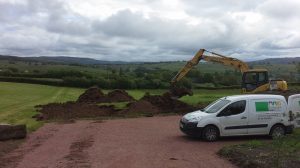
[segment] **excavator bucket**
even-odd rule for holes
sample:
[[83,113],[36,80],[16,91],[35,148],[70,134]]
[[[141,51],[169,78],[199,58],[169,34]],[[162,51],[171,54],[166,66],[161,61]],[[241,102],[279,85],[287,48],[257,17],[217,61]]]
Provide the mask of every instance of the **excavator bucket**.
[[169,91],[170,94],[172,98],[176,98],[177,99],[187,95],[192,96],[193,94],[192,90],[182,87],[181,88],[177,87],[171,87]]

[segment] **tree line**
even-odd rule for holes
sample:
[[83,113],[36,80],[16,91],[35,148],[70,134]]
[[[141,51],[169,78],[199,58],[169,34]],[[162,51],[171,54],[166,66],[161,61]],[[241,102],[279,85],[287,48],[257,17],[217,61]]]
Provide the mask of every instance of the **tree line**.
[[[87,70],[82,71],[79,69],[66,68],[60,69],[54,69],[43,71],[40,69],[36,69],[26,72],[15,67],[8,67],[0,69],[0,81],[5,81],[41,84],[76,87],[82,87],[84,88],[92,86],[98,86],[104,89],[113,89],[117,88],[124,89],[165,89],[169,88],[171,79],[176,75],[177,71],[156,67],[152,68],[141,65],[136,67],[124,66],[116,66],[96,67],[100,69],[93,73]],[[190,71],[177,85],[189,88],[198,88],[205,87],[216,88],[220,87],[229,88],[232,86],[240,86],[242,74],[238,71],[234,70],[226,70],[222,72],[203,72],[196,68]],[[300,82],[295,77],[291,77],[295,74],[290,74],[291,76],[283,76],[282,78],[290,82]],[[300,64],[297,64],[297,70],[300,75]]]
[[[27,83],[36,83],[54,85],[77,87],[83,87],[98,86],[105,89],[112,89],[116,88],[125,89],[164,89],[169,88],[171,79],[176,75],[177,71],[173,71],[160,68],[147,68],[141,65],[134,68],[126,67],[128,68],[120,67],[109,67],[105,69],[97,75],[94,75],[89,72],[71,69],[65,69],[49,70],[41,73],[39,70],[34,70],[26,73],[22,72],[15,67],[9,67],[0,71],[0,80],[3,81],[22,82]],[[201,85],[214,87],[225,86],[239,85],[241,81],[241,74],[236,71],[230,71],[228,70],[221,73],[216,72],[214,73],[203,73],[197,69],[192,69],[177,85],[189,88],[196,87]]]

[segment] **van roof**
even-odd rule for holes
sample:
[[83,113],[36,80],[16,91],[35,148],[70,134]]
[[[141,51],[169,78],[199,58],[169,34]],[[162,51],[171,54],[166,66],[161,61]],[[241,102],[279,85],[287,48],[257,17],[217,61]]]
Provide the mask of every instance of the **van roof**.
[[233,101],[235,101],[243,99],[269,99],[271,98],[282,99],[284,102],[285,100],[284,96],[280,95],[264,94],[246,94],[244,95],[235,95],[223,97],[222,99],[227,99]]

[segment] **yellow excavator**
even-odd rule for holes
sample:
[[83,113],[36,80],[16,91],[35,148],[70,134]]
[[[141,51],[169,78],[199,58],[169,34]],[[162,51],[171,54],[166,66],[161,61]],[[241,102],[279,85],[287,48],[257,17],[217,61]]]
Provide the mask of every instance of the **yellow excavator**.
[[[249,66],[244,62],[235,58],[230,57],[215,53],[204,49],[200,49],[192,59],[188,61],[185,65],[174,77],[171,81],[171,94],[176,95],[174,96],[180,97],[186,94],[192,95],[192,92],[186,90],[182,92],[175,84],[182,79],[188,72],[202,60],[209,62],[219,63],[227,66],[231,66],[238,70],[242,73],[242,84],[241,93],[256,93],[276,90],[277,91],[287,91],[287,82],[281,79],[271,80],[269,78],[267,69],[249,69]],[[205,52],[210,53],[210,55],[205,55]]]

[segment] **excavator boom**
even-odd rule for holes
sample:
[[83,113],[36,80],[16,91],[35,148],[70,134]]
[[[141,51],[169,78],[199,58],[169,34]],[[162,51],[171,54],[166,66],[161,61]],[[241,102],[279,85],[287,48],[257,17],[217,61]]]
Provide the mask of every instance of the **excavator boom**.
[[[204,49],[200,49],[192,59],[188,61],[184,67],[177,73],[171,81],[171,85],[173,86],[174,85],[179,81],[195,66],[202,60],[209,62],[213,62],[218,63],[225,65],[231,66],[235,68],[243,73],[248,70],[249,70],[249,68],[247,64],[235,58],[233,58],[225,56],[212,52],[208,51]],[[205,51],[212,54],[211,56],[205,55],[204,54]]]
[[191,69],[199,63],[202,58],[203,54],[205,50],[204,49],[200,49],[192,59],[188,61],[184,67],[173,77],[171,81],[171,85],[173,86],[185,76]]

